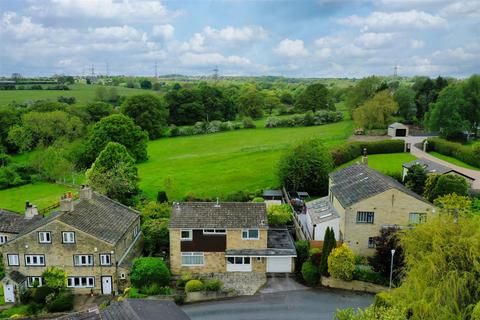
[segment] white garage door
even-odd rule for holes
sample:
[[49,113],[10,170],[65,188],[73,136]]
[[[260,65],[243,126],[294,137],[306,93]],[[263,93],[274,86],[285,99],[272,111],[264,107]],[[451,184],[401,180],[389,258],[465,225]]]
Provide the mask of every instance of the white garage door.
[[284,273],[287,272],[291,272],[292,268],[292,258],[290,257],[268,257],[267,260],[267,272],[271,273],[278,272]]

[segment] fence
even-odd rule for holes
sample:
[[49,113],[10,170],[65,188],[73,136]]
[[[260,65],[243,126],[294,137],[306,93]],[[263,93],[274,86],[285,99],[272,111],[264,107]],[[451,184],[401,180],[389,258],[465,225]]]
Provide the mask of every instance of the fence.
[[313,238],[310,234],[308,229],[306,229],[298,217],[298,215],[295,209],[291,203],[289,196],[285,188],[283,186],[282,189],[286,202],[290,205],[292,212],[293,219],[295,227],[297,238],[301,239],[302,240],[310,240]]

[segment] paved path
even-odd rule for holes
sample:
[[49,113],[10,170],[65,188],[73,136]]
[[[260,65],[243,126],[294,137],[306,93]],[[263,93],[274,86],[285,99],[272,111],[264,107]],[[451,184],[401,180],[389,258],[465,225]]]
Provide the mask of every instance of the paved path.
[[466,175],[475,179],[472,184],[472,189],[480,189],[480,171],[476,170],[469,169],[461,167],[440,159],[431,155],[416,147],[414,144],[421,142],[428,137],[408,136],[410,137],[402,138],[402,139],[411,144],[411,154],[418,158],[424,158],[442,165],[450,168],[456,171]]
[[249,297],[242,297],[224,301],[208,302],[182,306],[183,311],[187,313],[192,320],[222,320],[226,319],[231,320],[290,320],[294,319],[309,320],[329,320],[333,319],[336,310],[351,307],[365,307],[373,303],[374,295],[356,293],[326,289],[310,289],[306,290],[293,291],[264,294],[260,294]]
[[287,276],[268,277],[265,285],[259,291],[259,293],[264,294],[293,291],[305,290],[309,288],[295,281],[294,276],[286,275]]

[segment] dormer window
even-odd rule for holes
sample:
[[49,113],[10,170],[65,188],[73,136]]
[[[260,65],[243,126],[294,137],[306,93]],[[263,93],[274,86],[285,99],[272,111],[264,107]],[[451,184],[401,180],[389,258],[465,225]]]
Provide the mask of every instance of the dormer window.
[[49,232],[39,232],[38,235],[39,243],[51,243],[51,233]]
[[249,240],[258,240],[259,238],[259,230],[257,229],[246,229],[242,230],[242,239]]
[[184,241],[191,241],[192,239],[192,230],[190,229],[185,229],[181,231],[181,240]]

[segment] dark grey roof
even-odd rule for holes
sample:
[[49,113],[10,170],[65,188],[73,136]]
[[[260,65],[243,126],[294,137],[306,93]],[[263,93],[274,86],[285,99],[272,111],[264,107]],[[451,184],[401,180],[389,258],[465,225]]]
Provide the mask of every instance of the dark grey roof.
[[29,225],[19,232],[16,238],[20,236],[24,235],[44,225],[57,218],[60,214],[59,212],[55,212],[46,217],[42,218],[35,221]]
[[251,256],[255,257],[274,256],[296,256],[296,251],[292,251],[288,252],[284,250],[274,249],[266,248],[268,249],[229,249],[225,251],[225,256]]
[[283,192],[280,190],[264,190],[263,192],[263,196],[266,197],[283,197]]
[[428,173],[432,173],[445,174],[452,172],[463,176],[471,180],[475,180],[475,179],[457,171],[453,169],[435,162],[424,158],[420,158],[407,163],[403,163],[403,167],[409,169],[414,165],[422,165]]
[[18,284],[20,284],[26,280],[26,276],[21,273],[21,272],[14,270],[15,271],[11,271],[8,275],[9,278]]
[[170,228],[262,228],[267,228],[267,220],[266,203],[238,202],[223,202],[219,203],[211,202],[184,202],[174,204],[170,221]]
[[268,229],[267,236],[267,249],[274,249],[278,251],[276,252],[283,253],[289,255],[296,255],[296,251],[294,243],[292,237],[287,229]]
[[121,204],[98,193],[92,192],[92,199],[80,199],[75,201],[73,211],[59,214],[58,220],[112,244],[116,243],[131,226],[134,221],[138,219],[139,215],[136,211]]
[[394,179],[378,172],[362,164],[356,164],[330,174],[333,184],[330,188],[335,197],[339,200],[343,207],[346,207],[363,200],[384,192],[391,189],[396,189],[405,193],[421,201],[428,203],[424,198],[409,189]]
[[330,220],[335,219],[340,217],[337,211],[333,206],[330,201],[328,197],[323,197],[306,203],[307,213],[310,217],[313,224],[319,224]]
[[29,219],[25,219],[24,215],[19,213],[14,212],[3,209],[0,209],[0,232],[11,233],[18,233],[38,221],[42,219],[42,215],[37,215]]
[[57,318],[57,320],[187,320],[191,319],[177,306],[172,301],[162,300],[130,299],[126,299],[119,302],[113,302],[106,308],[102,310],[95,309],[90,312],[82,312]]
[[401,129],[408,128],[407,126],[401,123],[397,122],[391,124],[390,123],[389,128],[399,128]]

